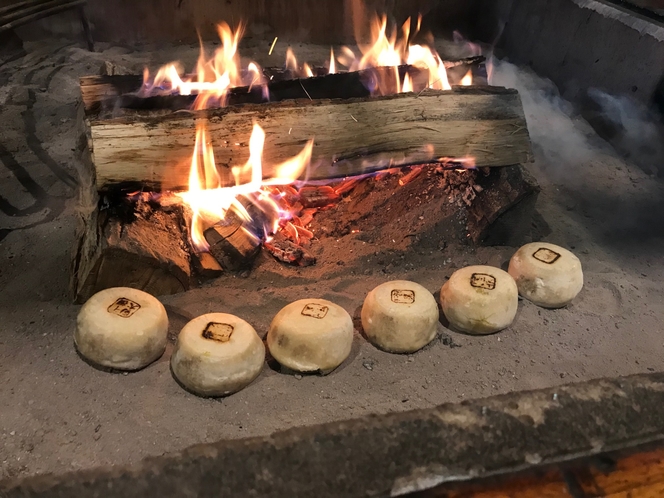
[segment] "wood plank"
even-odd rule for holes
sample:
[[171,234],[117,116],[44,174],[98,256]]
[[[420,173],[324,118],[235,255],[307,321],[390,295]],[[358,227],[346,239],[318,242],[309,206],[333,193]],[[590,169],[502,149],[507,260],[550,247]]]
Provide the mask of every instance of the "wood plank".
[[626,456],[620,459],[610,468],[603,471],[595,467],[591,467],[583,472],[578,471],[573,472],[583,491],[588,497],[606,497],[617,498],[638,497],[659,497],[664,496],[664,448]]
[[525,471],[463,483],[451,483],[417,494],[417,498],[458,498],[462,497],[475,498],[570,498],[574,497],[595,498],[658,498],[664,496],[664,449],[660,445],[654,448],[652,446],[613,454],[605,455],[601,458],[589,457],[569,464],[542,468],[535,467]]
[[521,101],[517,91],[495,87],[455,87],[450,91],[427,90],[417,94],[402,94],[384,97],[342,100],[301,100],[255,105],[234,106],[206,111],[140,114],[107,120],[89,121],[91,150],[96,173],[96,185],[99,190],[138,185],[152,189],[171,189],[186,188],[190,161],[194,145],[196,122],[207,120],[208,132],[222,176],[226,167],[245,164],[249,155],[248,146],[253,122],[260,124],[266,132],[263,173],[265,178],[275,176],[274,166],[298,154],[309,139],[315,138],[311,168],[305,177],[310,180],[338,178],[377,171],[396,166],[437,162],[442,158],[473,157],[478,166],[502,166],[531,162],[532,151]]

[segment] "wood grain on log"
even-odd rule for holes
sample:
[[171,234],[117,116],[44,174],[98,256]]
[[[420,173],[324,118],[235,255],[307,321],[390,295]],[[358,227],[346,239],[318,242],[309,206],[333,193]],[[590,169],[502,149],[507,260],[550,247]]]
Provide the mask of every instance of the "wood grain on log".
[[216,278],[222,275],[223,270],[215,258],[208,252],[204,252],[200,253],[196,253],[192,255],[192,262],[197,274],[204,279],[209,279]]
[[517,91],[495,87],[454,87],[452,91],[427,91],[383,97],[342,100],[292,100],[275,103],[237,106],[196,112],[144,113],[107,120],[90,120],[90,132],[97,189],[105,190],[124,185],[136,185],[150,189],[187,189],[190,160],[194,145],[196,123],[207,120],[208,136],[215,150],[216,163],[221,170],[246,163],[249,155],[248,146],[254,120],[266,131],[263,174],[265,178],[275,177],[274,166],[298,154],[309,139],[315,137],[311,169],[302,177],[310,180],[345,177],[377,171],[396,166],[437,162],[441,158],[473,157],[477,166],[502,166],[531,162],[532,151],[521,101]]

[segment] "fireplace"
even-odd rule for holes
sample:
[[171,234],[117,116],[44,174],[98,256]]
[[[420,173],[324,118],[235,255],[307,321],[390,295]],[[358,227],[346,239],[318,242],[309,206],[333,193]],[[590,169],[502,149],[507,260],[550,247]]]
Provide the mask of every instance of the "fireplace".
[[[488,84],[492,61],[481,55],[481,48],[458,37],[455,46],[466,55],[443,61],[429,32],[421,32],[422,16],[407,19],[398,30],[386,18],[375,13],[356,21],[358,30],[372,33],[355,47],[331,48],[327,62],[318,66],[300,60],[289,45],[282,66],[265,68],[241,55],[241,36],[251,27],[218,25],[220,44],[211,54],[202,49],[195,67],[188,72],[174,63],[136,75],[109,74],[81,78],[84,156],[95,182],[90,186],[89,203],[97,201],[84,218],[72,274],[72,288],[81,303],[104,288],[129,286],[160,295],[185,291],[206,279],[248,275],[263,250],[282,263],[299,267],[315,266],[321,245],[354,239],[370,245],[369,253],[396,246],[408,252],[448,244],[515,243],[526,240],[539,187],[525,167],[533,156],[518,92]],[[280,41],[275,36],[267,52],[270,56]],[[103,72],[117,72],[111,64]]]
[[[96,52],[90,52],[77,8],[0,33],[0,243],[1,375],[0,440],[0,490],[47,490],[92,486],[143,492],[133,479],[159,467],[173,488],[237,470],[235,482],[225,481],[231,493],[344,495],[409,494],[447,483],[563,461],[654,440],[661,429],[642,400],[657,406],[664,358],[661,343],[661,187],[659,178],[662,33],[651,15],[612,0],[368,2],[365,14],[354,1],[234,2],[89,2],[85,5]],[[362,303],[372,290],[393,281],[416,282],[439,303],[441,287],[458,271],[472,265],[508,270],[512,256],[527,242],[554,243],[576,253],[584,268],[584,289],[570,305],[554,311],[520,299],[513,325],[493,335],[473,336],[436,321],[435,339],[418,351],[395,354],[370,342],[362,323]],[[286,306],[304,299],[333,302],[349,315],[353,331],[346,360],[332,370],[294,371],[269,354],[252,384],[228,396],[198,396],[170,370],[179,334],[194,318],[220,312],[244,319],[266,345],[271,322]],[[158,298],[168,317],[163,356],[137,372],[109,371],[78,353],[72,338],[81,306],[101,290],[120,287],[138,288]],[[113,471],[31,481],[35,474],[77,471],[106,465],[129,466],[129,472]],[[204,323],[206,338],[225,344],[235,329],[220,318]],[[113,301],[113,313],[132,318],[138,302],[128,295]],[[318,320],[331,310],[327,304],[309,301],[297,313]],[[397,288],[391,303],[412,304],[416,290]],[[487,291],[496,282],[483,273],[470,280]],[[303,460],[313,477],[303,482],[295,471]],[[645,373],[627,380],[588,380]],[[162,455],[152,468],[142,459]],[[541,247],[545,261],[557,256]]]

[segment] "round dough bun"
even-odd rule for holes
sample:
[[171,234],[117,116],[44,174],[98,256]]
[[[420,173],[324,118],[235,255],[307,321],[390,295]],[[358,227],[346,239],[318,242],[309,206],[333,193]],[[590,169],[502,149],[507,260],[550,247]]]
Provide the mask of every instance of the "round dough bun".
[[272,320],[267,337],[268,348],[273,357],[282,365],[294,371],[327,373],[338,367],[350,354],[354,329],[351,317],[343,308],[329,301],[321,299],[304,299],[292,303],[283,308]]
[[516,315],[518,304],[518,290],[514,279],[506,272],[498,268],[489,266],[472,266],[457,270],[442,287],[440,295],[442,309],[451,326],[460,331],[475,335],[483,335],[497,332],[509,326],[513,321]]
[[137,370],[145,367],[160,357],[163,353],[167,344],[168,318],[164,307],[154,296],[133,288],[119,287],[103,290],[92,296],[82,307],[78,315],[74,341],[80,354],[95,364],[120,370]]
[[367,337],[374,345],[383,350],[396,353],[411,353],[417,351],[432,341],[436,335],[439,316],[438,306],[434,297],[427,289],[416,283],[408,281],[392,281],[380,285],[370,292],[365,299],[361,312],[362,326]]
[[186,324],[179,334],[171,360],[172,371],[176,377],[187,389],[199,395],[212,397],[229,395],[242,389],[256,379],[262,370],[265,359],[265,346],[253,327],[245,321],[231,314],[219,313],[211,313],[197,317]]
[[567,305],[576,297],[583,287],[583,274],[580,260],[571,252],[554,244],[538,242],[528,244],[520,248],[511,259],[508,271],[517,283],[519,293],[525,298],[537,305],[546,308],[559,308]]

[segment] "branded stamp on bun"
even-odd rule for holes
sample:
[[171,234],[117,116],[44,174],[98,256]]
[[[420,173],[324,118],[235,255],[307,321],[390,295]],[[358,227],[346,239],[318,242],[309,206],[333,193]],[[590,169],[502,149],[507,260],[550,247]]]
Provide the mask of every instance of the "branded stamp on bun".
[[107,308],[107,312],[111,313],[124,318],[129,318],[137,311],[141,308],[141,305],[129,299],[125,298],[119,298]]
[[411,290],[406,290],[394,289],[391,293],[391,298],[392,302],[399,304],[413,304],[415,301],[415,292]]
[[494,290],[496,286],[496,278],[492,275],[481,273],[473,273],[471,276],[470,284],[472,287],[484,289],[489,290]]
[[233,332],[234,328],[232,325],[225,323],[209,322],[203,331],[202,336],[207,339],[219,342],[228,342]]
[[546,264],[552,264],[556,262],[561,256],[560,254],[547,248],[539,248],[533,255],[534,258]]
[[302,315],[318,319],[323,319],[327,314],[329,310],[328,306],[326,306],[314,303],[308,303],[303,309],[301,313]]

